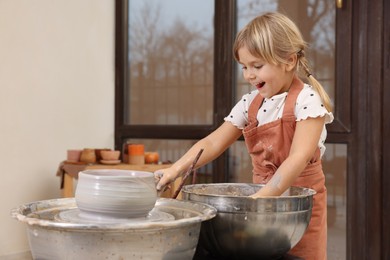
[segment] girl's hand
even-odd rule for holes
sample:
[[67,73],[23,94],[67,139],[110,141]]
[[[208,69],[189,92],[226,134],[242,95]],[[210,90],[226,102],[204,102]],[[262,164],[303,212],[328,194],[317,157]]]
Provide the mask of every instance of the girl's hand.
[[178,173],[174,168],[171,167],[169,168],[158,170],[155,172],[154,173],[156,184],[156,189],[159,191],[163,190],[164,187],[175,180],[179,175],[179,171]]
[[265,196],[259,192],[257,192],[253,194],[248,196],[250,198],[254,199],[268,197],[266,196]]

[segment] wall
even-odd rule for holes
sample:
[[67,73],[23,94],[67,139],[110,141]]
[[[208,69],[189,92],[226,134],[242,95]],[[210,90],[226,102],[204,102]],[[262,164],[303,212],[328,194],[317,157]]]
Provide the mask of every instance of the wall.
[[0,148],[1,177],[0,184],[1,197],[0,222],[0,258],[29,250],[24,225],[10,217],[10,210],[24,203],[60,197],[60,179],[55,174],[60,161],[65,159],[67,149],[90,147],[113,147],[114,133],[114,0],[0,0]]

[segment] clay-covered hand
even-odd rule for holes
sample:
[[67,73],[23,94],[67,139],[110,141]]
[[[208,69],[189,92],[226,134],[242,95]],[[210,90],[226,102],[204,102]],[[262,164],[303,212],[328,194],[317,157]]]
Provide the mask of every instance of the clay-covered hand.
[[178,173],[174,168],[170,167],[170,168],[163,169],[155,171],[154,174],[156,182],[156,189],[159,191],[163,190],[164,187],[175,180],[179,175],[179,171]]
[[264,194],[261,192],[260,192],[261,190],[253,194],[248,196],[249,198],[256,199],[261,198],[268,197],[268,196]]

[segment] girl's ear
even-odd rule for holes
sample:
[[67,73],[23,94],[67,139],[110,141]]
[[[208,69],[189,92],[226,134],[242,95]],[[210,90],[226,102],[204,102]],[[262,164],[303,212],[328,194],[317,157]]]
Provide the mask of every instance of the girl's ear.
[[291,70],[295,69],[297,62],[297,55],[295,54],[291,54],[288,59],[287,61],[286,68],[287,71],[293,71]]

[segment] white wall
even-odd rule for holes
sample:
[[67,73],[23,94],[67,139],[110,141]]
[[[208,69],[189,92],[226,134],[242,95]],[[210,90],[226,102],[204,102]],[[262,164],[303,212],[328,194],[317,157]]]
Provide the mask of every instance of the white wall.
[[90,147],[94,148],[113,147],[114,137],[114,0],[0,0],[0,179],[0,257],[29,250],[24,225],[10,217],[10,210],[24,203],[60,197],[60,179],[55,174],[60,161],[65,159],[67,149]]

